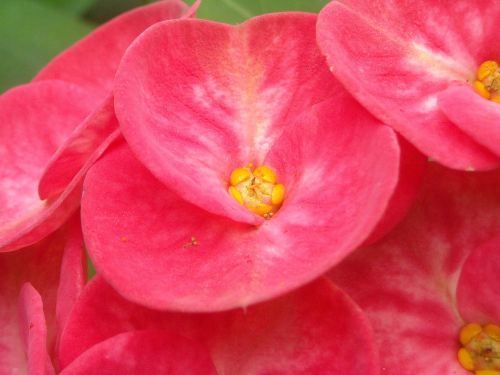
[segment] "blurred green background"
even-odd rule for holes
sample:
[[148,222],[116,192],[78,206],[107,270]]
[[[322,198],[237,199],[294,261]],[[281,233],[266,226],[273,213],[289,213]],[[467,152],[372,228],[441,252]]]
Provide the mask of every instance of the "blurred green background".
[[[0,93],[15,85],[27,82],[52,58],[67,47],[90,32],[100,24],[129,9],[152,2],[152,0],[0,0]],[[280,11],[299,11],[318,12],[329,0],[203,0],[197,17],[231,23],[238,23],[258,14]],[[185,2],[192,4],[195,0],[189,0]]]

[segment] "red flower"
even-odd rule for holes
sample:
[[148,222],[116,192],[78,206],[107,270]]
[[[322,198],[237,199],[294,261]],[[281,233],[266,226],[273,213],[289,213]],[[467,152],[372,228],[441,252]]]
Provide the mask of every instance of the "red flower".
[[44,69],[35,79],[36,83],[15,88],[0,97],[0,158],[1,162],[0,175],[0,251],[11,251],[36,243],[61,225],[79,205],[82,179],[86,171],[110,142],[118,136],[118,127],[114,114],[110,90],[117,67],[126,48],[145,28],[158,21],[174,17],[189,16],[192,12],[181,1],[167,0],[129,12],[106,24],[59,56]]
[[[500,172],[476,173],[455,172],[434,166],[426,177],[423,191],[409,215],[389,237],[377,245],[358,251],[331,272],[332,279],[343,287],[364,310],[371,321],[381,356],[381,367],[386,375],[405,375],[422,374],[431,375],[454,374],[469,374],[457,361],[457,353],[463,345],[473,357],[474,370],[480,370],[488,354],[478,352],[473,347],[480,340],[498,356],[500,338],[478,336],[474,339],[462,338],[462,346],[459,339],[461,328],[469,323],[476,323],[484,327],[488,325],[500,325],[500,308],[498,287],[500,283],[500,197],[497,190],[500,185]],[[500,370],[500,363],[496,363],[496,370]]]
[[85,275],[83,266],[83,245],[79,220],[75,219],[39,243],[12,253],[0,254],[0,373],[52,374],[57,363],[52,362],[60,334],[65,325],[70,311],[85,282]]
[[112,373],[177,374],[219,374],[322,374],[369,375],[377,373],[377,362],[371,329],[361,311],[345,294],[326,279],[319,280],[290,294],[268,302],[255,305],[245,310],[240,309],[221,313],[203,314],[188,314],[154,311],[134,304],[124,299],[98,276],[87,285],[71,314],[61,339],[59,354],[64,374]]
[[298,13],[261,16],[236,27],[206,21],[190,20],[169,21],[155,25],[134,42],[122,60],[116,81],[115,100],[117,117],[129,147],[122,141],[93,166],[86,178],[82,208],[83,224],[86,242],[97,269],[109,283],[130,300],[155,308],[200,311],[212,311],[244,306],[276,296],[308,282],[339,261],[368,236],[384,212],[398,180],[399,148],[394,133],[366,113],[333,79],[315,45],[315,15]]
[[320,14],[318,24],[318,42],[328,61],[334,74],[365,107],[383,121],[397,130],[427,155],[452,168],[469,169],[490,169],[500,164],[500,105],[494,101],[500,101],[500,69],[497,63],[500,58],[497,25],[500,18],[500,3],[494,0],[478,1],[469,0],[451,1],[429,1],[344,0],[331,2]]

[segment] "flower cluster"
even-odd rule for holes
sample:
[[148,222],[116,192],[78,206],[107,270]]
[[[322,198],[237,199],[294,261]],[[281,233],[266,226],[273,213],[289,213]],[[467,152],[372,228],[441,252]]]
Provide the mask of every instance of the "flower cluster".
[[[418,1],[364,0],[334,0],[317,15],[305,13],[270,13],[233,26],[195,18],[198,2],[190,8],[180,0],[164,0],[130,11],[104,25],[54,59],[30,82],[0,95],[0,374],[205,374],[500,375],[500,169],[500,54],[496,27],[500,19],[500,3],[494,0]],[[87,253],[98,273],[87,281]]]

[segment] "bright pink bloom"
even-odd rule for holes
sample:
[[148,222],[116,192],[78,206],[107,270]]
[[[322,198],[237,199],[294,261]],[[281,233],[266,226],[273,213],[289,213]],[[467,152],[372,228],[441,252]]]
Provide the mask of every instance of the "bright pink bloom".
[[450,167],[464,169],[490,169],[500,164],[500,104],[484,99],[475,92],[472,86],[476,79],[476,71],[483,62],[500,58],[498,39],[498,21],[500,17],[500,4],[497,0],[422,1],[342,0],[332,2],[320,12],[318,23],[318,42],[328,61],[333,73],[364,106],[380,119],[397,130],[427,155]]
[[66,225],[39,243],[12,253],[0,254],[0,374],[25,374],[42,375],[54,373],[54,364],[51,359],[55,352],[59,334],[66,323],[70,311],[83,286],[85,281],[83,244],[79,220],[75,218]]
[[375,246],[362,249],[353,254],[331,272],[332,279],[346,290],[368,315],[374,329],[381,356],[382,373],[389,375],[415,375],[470,374],[456,361],[459,348],[459,330],[467,323],[492,324],[500,325],[500,308],[498,287],[500,282],[500,197],[498,191],[500,172],[478,173],[454,172],[434,165],[427,174],[422,192],[406,219],[383,241]]
[[[208,374],[212,373],[225,374],[322,374],[369,375],[377,373],[377,360],[371,329],[361,311],[348,296],[326,279],[322,279],[283,297],[243,309],[211,314],[186,314],[154,311],[134,304],[124,299],[98,276],[88,284],[74,308],[62,337],[59,355],[63,368],[62,375],[95,373],[96,365],[112,367],[116,373],[175,373],[176,366],[187,366],[183,374]],[[156,348],[118,345],[121,341],[129,341],[140,335],[163,336],[162,345]]]
[[33,84],[16,88],[0,96],[0,159],[2,163],[0,170],[0,252],[14,250],[35,243],[59,227],[78,206],[81,192],[81,181],[87,169],[119,133],[111,95],[111,87],[118,64],[128,45],[146,28],[156,22],[171,18],[191,15],[194,9],[190,9],[181,1],[167,0],[129,12],[106,24],[59,56],[38,75]]
[[[87,245],[96,267],[106,280],[127,298],[154,308],[200,311],[212,311],[244,306],[276,296],[308,282],[342,259],[368,236],[383,213],[398,181],[399,149],[394,133],[366,113],[333,79],[315,45],[315,16],[308,14],[276,14],[256,18],[236,27],[199,20],[176,20],[157,24],[140,36],[126,53],[117,75],[115,95],[116,113],[128,145],[117,145],[92,167],[86,179],[82,208],[83,226]],[[286,197],[281,209],[268,221],[239,204],[227,191],[231,172],[250,163],[267,165],[276,171],[279,179],[286,186]]]

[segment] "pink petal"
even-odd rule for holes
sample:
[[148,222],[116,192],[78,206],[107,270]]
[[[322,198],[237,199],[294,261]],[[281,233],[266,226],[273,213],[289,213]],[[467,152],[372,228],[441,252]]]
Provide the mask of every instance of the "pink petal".
[[422,154],[408,142],[399,136],[398,141],[401,149],[398,184],[389,202],[384,215],[363,245],[368,246],[378,241],[386,235],[403,219],[410,209],[419,191],[427,164],[427,158]]
[[17,87],[6,93],[0,97],[0,158],[2,165],[0,172],[0,251],[14,250],[36,242],[59,227],[78,206],[80,195],[78,181],[71,184],[61,196],[45,201],[39,199],[37,191],[38,182],[47,163],[57,148],[71,132],[75,126],[83,120],[94,105],[94,99],[76,86],[54,81],[49,81]]
[[129,11],[100,27],[81,41],[59,55],[41,71],[35,79],[35,81],[55,79],[63,80],[75,83],[92,91],[103,100],[108,95],[112,88],[114,77],[122,56],[132,41],[151,25],[164,20],[182,17],[187,12],[190,16],[194,10],[190,10],[181,0],[165,0]]
[[217,374],[206,349],[193,341],[167,331],[153,330],[143,331],[127,332],[113,337],[92,347],[62,371],[60,375],[96,374],[105,375],[126,374],[130,375],[155,374],[181,375],[192,374],[206,375]]
[[338,83],[331,77],[315,42],[315,16],[310,14],[271,14],[252,19],[236,27],[200,20],[179,20],[157,24],[139,37],[126,54],[117,75],[116,112],[124,135],[137,157],[165,184],[184,199],[213,213],[223,215],[244,223],[259,224],[261,220],[236,203],[227,193],[227,182],[233,169],[251,163],[260,164],[286,127],[291,125],[301,113],[340,90]]
[[478,173],[455,172],[435,165],[430,165],[424,181],[423,189],[413,208],[403,222],[384,240],[373,246],[359,250],[330,272],[332,277],[363,308],[371,322],[380,351],[383,373],[390,375],[415,375],[469,374],[456,361],[459,331],[464,322],[457,310],[455,294],[458,276],[464,260],[472,250],[489,238],[500,232],[500,196],[498,192],[500,172]]
[[57,291],[56,311],[57,329],[57,341],[59,341],[59,337],[62,332],[73,306],[84,287],[87,280],[87,263],[86,259],[79,215],[75,215],[67,225],[68,237],[66,242],[63,256],[61,261],[59,287]]
[[318,21],[318,42],[334,74],[357,99],[371,112],[398,131],[427,155],[452,168],[490,169],[499,165],[500,160],[453,125],[439,110],[437,95],[454,81],[464,82],[472,80],[478,65],[486,59],[486,55],[497,56],[500,51],[491,40],[494,35],[497,39],[497,21],[500,14],[500,3],[493,1],[475,1],[463,0],[455,1],[451,7],[447,2],[423,1],[417,3],[410,1],[346,0],[332,2],[321,11]]
[[[27,373],[29,366],[31,373],[42,373],[47,367],[47,352],[52,356],[56,335],[56,296],[58,291],[61,263],[65,249],[65,244],[69,235],[65,227],[35,245],[15,252],[0,254],[0,373]],[[66,267],[66,280],[70,279],[69,274],[72,268]],[[71,298],[70,293],[65,293],[66,298]],[[78,268],[72,271],[78,274]],[[47,326],[43,316],[45,312]],[[18,300],[21,293],[21,301]]]
[[498,287],[500,284],[500,237],[497,237],[477,247],[468,257],[463,267],[458,284],[457,294],[459,310],[466,322],[471,322],[500,324],[500,309]]
[[24,332],[23,338],[25,343],[26,351],[26,355],[28,359],[28,366],[27,370],[30,375],[45,375],[54,374],[54,370],[51,362],[47,348],[47,330],[43,308],[43,303],[40,294],[35,290],[31,284],[27,283],[21,288],[20,302],[21,328]]
[[67,138],[50,160],[40,180],[38,189],[41,200],[54,196],[63,191],[71,182],[78,173],[89,168],[105,150],[113,140],[119,136],[118,123],[114,114],[113,97],[110,96],[83,122],[75,128],[71,135]]
[[276,296],[310,281],[338,262],[364,240],[382,216],[397,182],[399,148],[394,133],[367,114],[353,99],[339,93],[335,101],[328,101],[316,106],[296,124],[286,129],[264,163],[277,171],[288,190],[286,201],[275,216],[258,227],[241,224],[206,212],[182,200],[157,181],[132,155],[124,145],[115,148],[94,165],[87,175],[82,206],[83,225],[86,243],[96,267],[105,278],[127,298],[154,308],[199,311],[211,311],[243,306]]
[[438,95],[439,107],[453,123],[461,129],[473,139],[487,148],[497,155],[500,155],[500,104],[485,99],[480,96],[469,86],[458,85],[450,87]]
[[[377,362],[370,328],[358,307],[354,305],[347,295],[323,279],[284,297],[245,309],[213,314],[188,314],[161,312],[144,308],[125,300],[112,289],[98,276],[89,283],[74,309],[64,333],[60,356],[64,364],[70,368],[81,358],[108,339],[124,332],[142,332],[148,329],[165,329],[190,338],[207,347],[220,374],[320,374],[324,373],[345,374],[375,374]],[[362,354],[353,361],[351,356],[354,352]]]

